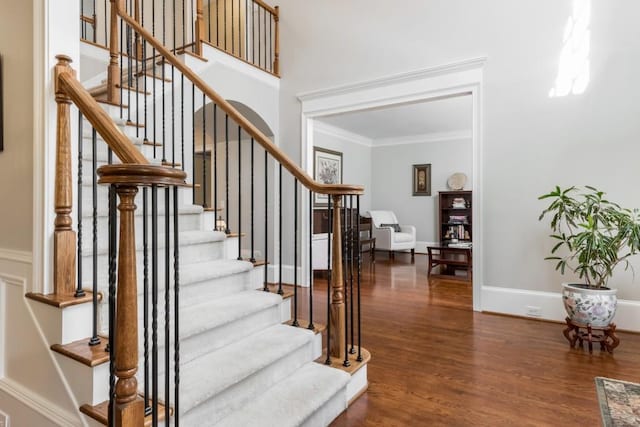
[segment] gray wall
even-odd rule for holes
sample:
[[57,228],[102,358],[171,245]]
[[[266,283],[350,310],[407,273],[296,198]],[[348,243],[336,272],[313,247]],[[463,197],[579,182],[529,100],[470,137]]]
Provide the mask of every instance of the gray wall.
[[[472,186],[472,150],[471,139],[465,140],[430,142],[374,147],[372,151],[372,170],[379,172],[372,174],[372,191],[373,197],[372,208],[378,210],[393,210],[401,224],[415,225],[416,229],[416,239],[420,242],[437,242],[439,238],[437,231],[438,211],[438,192],[448,190],[447,180],[450,175],[456,172],[466,173],[468,179],[464,189],[470,190]],[[431,196],[412,196],[413,165],[431,163]],[[418,251],[425,252],[426,248],[421,246]]]
[[[636,21],[640,13],[640,1],[592,2],[591,25],[590,82],[584,94],[555,98],[548,96],[556,78],[566,22],[573,12],[570,0],[541,0],[533,2],[494,0],[479,2],[464,1],[408,0],[396,8],[381,0],[323,1],[281,0],[281,56],[282,62],[280,139],[283,147],[294,159],[300,159],[300,105],[295,96],[299,93],[377,78],[480,56],[487,56],[484,74],[482,176],[484,244],[484,285],[558,292],[561,278],[543,258],[551,247],[547,226],[536,219],[543,206],[536,198],[556,185],[591,184],[608,191],[611,198],[630,207],[640,207],[640,194],[637,190],[640,126],[639,88],[631,83],[640,72],[640,29]],[[632,285],[630,277],[618,275],[610,284],[620,289],[619,297],[639,299],[640,287]]]
[[21,2],[2,0],[0,6],[0,53],[2,57],[2,100],[4,108],[4,151],[0,153],[0,249],[8,249],[30,251],[32,246],[32,229],[33,217],[32,213],[33,181],[33,52],[32,22],[33,18],[32,2]]

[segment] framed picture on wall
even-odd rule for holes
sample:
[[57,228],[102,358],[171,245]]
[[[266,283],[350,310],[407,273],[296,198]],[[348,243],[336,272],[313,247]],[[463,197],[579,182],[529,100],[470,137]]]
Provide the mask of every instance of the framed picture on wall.
[[[337,151],[330,150],[319,147],[314,147],[314,179],[319,182],[326,184],[342,184],[342,153]],[[328,195],[314,193],[314,207],[324,207],[328,206]]]
[[419,165],[413,165],[413,196],[431,196],[431,164],[421,164]]

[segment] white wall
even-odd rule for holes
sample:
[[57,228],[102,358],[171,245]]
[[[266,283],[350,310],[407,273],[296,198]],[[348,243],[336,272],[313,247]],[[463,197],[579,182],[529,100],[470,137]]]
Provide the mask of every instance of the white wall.
[[363,185],[366,190],[360,201],[360,210],[362,214],[370,209],[372,196],[372,166],[372,159],[370,142],[367,144],[364,137],[357,138],[338,128],[319,123],[314,124],[314,133],[313,140],[315,146],[331,150],[337,151],[342,153],[343,171],[343,183]]
[[[640,71],[640,29],[635,22],[640,10],[640,3],[630,0],[611,2],[592,2],[590,67],[591,80],[584,94],[557,98],[548,98],[557,73],[565,26],[572,13],[572,0],[541,0],[534,2],[495,0],[485,2],[410,0],[395,8],[382,0],[322,1],[281,0],[281,53],[283,78],[281,84],[281,138],[283,148],[295,159],[300,158],[300,105],[295,96],[299,93],[351,83],[481,56],[488,56],[484,71],[482,167],[484,246],[484,285],[557,292],[562,279],[544,259],[551,246],[546,225],[538,222],[537,217],[544,205],[536,199],[555,185],[591,184],[608,191],[612,199],[630,207],[640,207],[640,195],[636,188],[640,130],[638,97],[640,88],[632,82]],[[620,289],[620,298],[640,299],[639,279],[620,275],[610,283]]]
[[[448,177],[456,172],[466,173],[468,179],[464,189],[472,189],[472,147],[470,138],[462,140],[421,142],[406,144],[398,144],[376,147],[372,151],[372,170],[380,173],[372,173],[372,179],[373,209],[394,211],[400,223],[414,225],[416,229],[416,240],[422,243],[430,243],[439,241],[437,228],[438,218],[438,192],[448,190],[447,183]],[[413,170],[412,165],[431,163],[431,196],[412,196]],[[426,252],[423,247],[417,251]]]

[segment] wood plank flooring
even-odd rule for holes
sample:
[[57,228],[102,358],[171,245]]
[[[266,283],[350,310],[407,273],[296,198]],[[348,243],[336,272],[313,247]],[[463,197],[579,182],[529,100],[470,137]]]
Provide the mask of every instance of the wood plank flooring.
[[[372,358],[368,368],[369,390],[333,423],[333,427],[362,426],[597,426],[601,424],[594,384],[595,375],[640,382],[640,335],[620,332],[621,343],[612,356],[595,348],[592,356],[586,350],[570,349],[562,334],[562,324],[473,312],[471,286],[468,282],[446,280],[435,277],[427,281],[426,256],[417,255],[413,266],[408,255],[397,254],[395,261],[387,261],[386,254],[378,252],[375,264],[363,263],[362,298],[363,346],[371,352]],[[326,316],[326,281],[316,279],[314,296],[316,300],[314,315],[321,322]],[[300,316],[305,316],[305,307],[299,307]]]

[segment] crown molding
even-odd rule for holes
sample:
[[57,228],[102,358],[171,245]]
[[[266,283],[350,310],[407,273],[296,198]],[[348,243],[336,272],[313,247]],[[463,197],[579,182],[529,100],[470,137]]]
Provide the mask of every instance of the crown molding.
[[363,81],[345,85],[341,85],[329,88],[299,93],[296,97],[303,102],[308,101],[329,96],[346,94],[359,91],[366,89],[373,89],[390,85],[422,80],[440,75],[482,68],[488,57],[478,57],[469,59],[427,68],[393,75],[366,81]]
[[313,126],[314,131],[330,136],[338,138],[357,144],[370,148],[374,145],[374,141],[371,139],[363,136],[329,124],[316,120]]
[[458,130],[460,131],[442,132],[403,136],[405,137],[395,137],[377,139],[373,140],[372,146],[375,148],[378,147],[427,143],[442,142],[460,140],[468,140],[472,139],[472,132],[468,130]]

